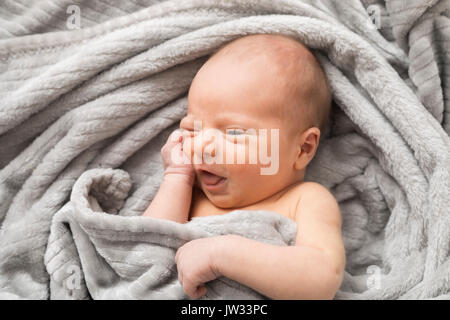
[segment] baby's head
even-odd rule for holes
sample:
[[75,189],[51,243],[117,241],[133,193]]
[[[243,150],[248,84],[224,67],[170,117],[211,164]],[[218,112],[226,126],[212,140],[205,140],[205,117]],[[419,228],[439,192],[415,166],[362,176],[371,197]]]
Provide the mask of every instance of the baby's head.
[[[318,146],[321,133],[326,128],[331,104],[331,95],[328,82],[320,65],[312,53],[298,41],[285,36],[257,34],[240,38],[229,43],[216,52],[201,68],[192,82],[188,96],[188,112],[180,124],[180,128],[195,132],[191,138],[185,139],[183,146],[186,153],[190,150],[196,172],[196,185],[201,188],[212,203],[221,208],[238,208],[258,202],[271,196],[292,184],[303,180],[307,164],[312,160]],[[202,171],[206,170],[224,178],[215,185],[211,186],[218,178]],[[270,163],[265,162],[261,157],[265,155],[270,159]],[[256,164],[252,160],[252,155],[257,155]]]

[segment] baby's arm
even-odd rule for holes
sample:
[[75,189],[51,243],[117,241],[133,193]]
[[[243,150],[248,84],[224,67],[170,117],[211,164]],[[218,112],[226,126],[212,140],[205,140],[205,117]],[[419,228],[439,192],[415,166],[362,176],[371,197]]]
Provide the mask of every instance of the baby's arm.
[[[188,219],[195,176],[193,168],[191,163],[186,163],[181,164],[175,162],[183,160],[188,161],[190,160],[184,157],[183,152],[181,147],[182,143],[182,136],[180,130],[176,130],[169,136],[168,140],[161,150],[162,157],[165,170],[162,182],[157,193],[143,215],[149,217],[166,219],[181,223],[186,223]],[[175,160],[174,157],[180,157]]]
[[163,176],[163,180],[157,193],[151,203],[142,215],[145,216],[156,218],[166,219],[181,223],[186,223],[188,219],[192,193],[193,183],[191,178],[184,176],[169,174]]
[[250,287],[268,297],[274,299],[332,299],[341,285],[345,266],[345,251],[341,234],[341,218],[339,208],[335,199],[326,188],[316,183],[308,183],[309,185],[303,188],[302,195],[298,204],[296,218],[298,229],[295,246],[281,246],[271,245],[238,236],[231,236],[228,241],[220,243],[222,247],[213,258],[213,263],[220,274]]

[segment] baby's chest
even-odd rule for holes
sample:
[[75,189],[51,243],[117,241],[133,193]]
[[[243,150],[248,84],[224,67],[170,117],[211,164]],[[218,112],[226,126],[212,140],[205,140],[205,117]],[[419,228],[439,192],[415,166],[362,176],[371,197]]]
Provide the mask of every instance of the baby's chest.
[[[227,209],[219,208],[213,205],[202,191],[197,193],[193,194],[189,214],[189,220],[195,217],[202,217],[214,215],[219,215],[229,213],[235,209]],[[286,197],[285,199],[279,200],[275,202],[264,202],[242,207],[238,208],[240,210],[265,210],[274,212],[282,215],[294,220],[295,214],[295,203]]]

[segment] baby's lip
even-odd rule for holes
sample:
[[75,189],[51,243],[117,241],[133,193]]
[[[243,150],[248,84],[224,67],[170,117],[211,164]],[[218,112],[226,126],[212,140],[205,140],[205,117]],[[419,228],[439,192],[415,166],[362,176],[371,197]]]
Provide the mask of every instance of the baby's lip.
[[197,171],[200,173],[202,171],[206,171],[220,177],[227,178],[219,172],[214,168],[208,166],[202,165],[201,165],[197,167]]

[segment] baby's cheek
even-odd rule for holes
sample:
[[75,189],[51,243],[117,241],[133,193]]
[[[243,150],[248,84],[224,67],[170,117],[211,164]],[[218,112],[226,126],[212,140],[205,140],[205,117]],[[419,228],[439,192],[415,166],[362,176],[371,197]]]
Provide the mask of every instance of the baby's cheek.
[[245,163],[245,155],[246,149],[245,144],[234,143],[228,139],[223,139],[222,142],[222,151],[223,159],[225,164],[232,164]]
[[259,165],[258,140],[256,136],[250,136],[248,142],[246,146],[247,158],[247,163],[252,164],[254,165],[252,166],[257,166]]
[[260,171],[258,165],[245,163],[243,164],[238,164],[227,164],[227,171],[232,178],[236,184],[243,186],[247,185],[254,186],[255,181],[260,180]]

